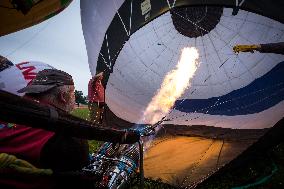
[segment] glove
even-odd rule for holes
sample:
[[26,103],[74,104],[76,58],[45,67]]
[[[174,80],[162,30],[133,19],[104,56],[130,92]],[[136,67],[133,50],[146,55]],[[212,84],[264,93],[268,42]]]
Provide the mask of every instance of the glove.
[[121,142],[119,143],[124,144],[132,144],[139,141],[140,139],[140,134],[137,132],[133,130],[126,130],[125,133],[121,139]]

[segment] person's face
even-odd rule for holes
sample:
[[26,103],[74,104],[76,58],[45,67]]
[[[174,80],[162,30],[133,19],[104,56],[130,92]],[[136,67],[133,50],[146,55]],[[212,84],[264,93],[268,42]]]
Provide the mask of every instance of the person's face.
[[70,86],[67,95],[66,93],[64,98],[66,102],[65,103],[65,111],[70,112],[74,109],[75,105],[75,96],[74,92],[75,88],[74,86]]
[[70,109],[71,112],[74,108],[75,106],[75,96],[74,91],[75,93],[75,88],[76,87],[72,86],[71,85],[69,93],[70,95],[70,107],[71,111]]

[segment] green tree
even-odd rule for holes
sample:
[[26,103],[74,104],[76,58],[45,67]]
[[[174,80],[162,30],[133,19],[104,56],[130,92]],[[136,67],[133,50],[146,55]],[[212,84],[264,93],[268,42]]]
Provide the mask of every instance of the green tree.
[[84,96],[82,91],[79,91],[75,90],[75,99],[76,103],[85,104],[87,104],[87,100],[86,96]]

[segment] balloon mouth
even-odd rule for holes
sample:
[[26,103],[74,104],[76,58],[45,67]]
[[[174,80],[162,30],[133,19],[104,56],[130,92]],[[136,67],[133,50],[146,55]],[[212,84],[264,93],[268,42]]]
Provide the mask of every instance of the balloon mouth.
[[176,7],[171,9],[170,11],[172,20],[176,30],[181,34],[188,37],[192,38],[196,38],[200,36],[202,36],[208,33],[215,28],[217,24],[218,24],[223,13],[223,7],[209,6],[195,6],[193,7]]

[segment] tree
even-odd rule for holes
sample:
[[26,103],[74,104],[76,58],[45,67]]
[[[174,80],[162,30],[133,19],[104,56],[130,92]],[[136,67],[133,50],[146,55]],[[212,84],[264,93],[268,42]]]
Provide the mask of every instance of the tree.
[[83,104],[87,104],[87,98],[84,96],[82,91],[79,91],[75,90],[75,100],[78,105],[78,103]]

